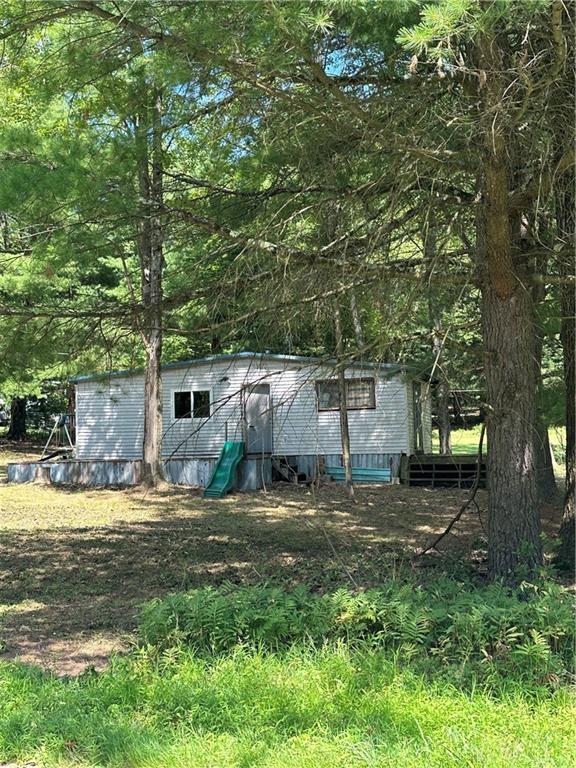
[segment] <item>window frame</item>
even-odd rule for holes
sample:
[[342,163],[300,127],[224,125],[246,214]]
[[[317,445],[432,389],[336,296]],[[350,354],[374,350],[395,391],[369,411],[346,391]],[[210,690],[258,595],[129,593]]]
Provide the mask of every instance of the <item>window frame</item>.
[[[172,421],[177,422],[206,421],[212,417],[213,396],[213,392],[212,388],[196,389],[185,389],[173,389],[171,393],[171,409]],[[194,417],[194,392],[208,392],[209,396],[209,416]],[[175,395],[179,393],[190,393],[191,407],[190,415],[185,417],[176,417]]]
[[[376,390],[374,377],[353,377],[351,378],[346,378],[346,385],[348,389],[348,382],[369,382],[371,391],[371,404],[360,406],[349,406],[346,403],[346,411],[376,410]],[[319,389],[322,384],[330,384],[334,383],[338,384],[338,378],[333,378],[329,379],[320,379],[315,382],[317,412],[339,412],[340,407],[330,408],[324,408],[320,407],[320,391]]]
[[[191,390],[192,404],[192,419],[198,421],[206,420],[210,418],[212,414],[212,390],[208,388],[204,389]],[[195,406],[195,393],[199,393],[202,392],[206,392],[208,395],[208,416],[194,416]]]
[[[185,389],[176,389],[172,390],[171,399],[172,413],[172,417],[173,421],[180,422],[192,421],[193,403],[193,395],[191,390]],[[190,394],[190,412],[188,416],[184,416],[180,417],[176,416],[176,395],[180,394]]]

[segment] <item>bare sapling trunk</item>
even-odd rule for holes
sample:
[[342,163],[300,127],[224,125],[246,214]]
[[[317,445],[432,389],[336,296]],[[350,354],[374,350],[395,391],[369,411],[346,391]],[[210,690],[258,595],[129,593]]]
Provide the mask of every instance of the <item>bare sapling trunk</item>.
[[566,423],[565,488],[563,514],[560,529],[560,546],[557,556],[558,565],[568,569],[574,569],[576,556],[576,335],[575,331],[576,317],[576,285],[573,281],[574,267],[573,255],[576,241],[576,196],[575,191],[576,179],[573,165],[571,170],[565,174],[557,194],[556,206],[559,235],[563,243],[565,251],[560,264],[561,272],[566,279],[561,289],[561,340],[563,351],[563,360],[566,401],[565,419]]
[[[534,358],[536,387],[536,412],[534,445],[535,449],[536,473],[536,482],[539,501],[543,503],[554,499],[557,490],[554,471],[554,464],[548,432],[549,423],[542,406],[543,394],[542,364],[543,356],[545,331],[539,315],[539,309],[546,296],[546,285],[541,281],[532,283],[532,295],[534,304],[535,326],[535,354]],[[533,213],[523,218],[521,225],[521,244],[525,254],[535,247],[535,239],[533,235],[535,218]],[[536,257],[535,266],[538,274],[546,274],[548,270],[548,260],[546,251]]]
[[482,100],[480,192],[477,221],[477,253],[482,295],[482,317],[487,403],[488,473],[489,495],[488,524],[488,569],[492,579],[515,582],[535,574],[542,562],[539,509],[536,484],[536,464],[534,437],[536,396],[534,311],[528,270],[517,242],[517,217],[509,206],[512,177],[510,163],[512,135],[504,130],[501,108],[504,97],[504,58],[497,36],[485,33],[479,41],[480,67],[488,75],[480,93]]
[[576,10],[573,3],[563,3],[555,0],[552,10],[554,21],[552,29],[557,59],[562,76],[557,82],[554,103],[555,109],[551,114],[554,143],[556,168],[564,167],[564,171],[556,173],[554,181],[555,210],[557,243],[560,247],[559,270],[564,279],[560,292],[561,320],[560,334],[563,353],[563,365],[566,397],[565,416],[566,427],[565,490],[562,521],[560,527],[560,545],[556,558],[557,564],[563,568],[574,570],[576,557],[576,320],[576,286],[574,282],[576,237],[576,174],[574,158],[574,121],[576,85],[576,54],[575,50]]
[[565,568],[574,569],[576,556],[576,347],[575,323],[576,319],[576,302],[574,292],[574,285],[568,285],[563,288],[561,338],[563,347],[564,373],[566,392],[566,428],[565,491],[563,513],[560,529],[560,546],[557,556],[558,564]]
[[351,289],[349,295],[350,310],[353,324],[356,344],[358,350],[362,350],[365,345],[365,340],[360,316],[356,299],[356,295],[354,289]]
[[[535,434],[536,480],[539,502],[552,501],[556,495],[557,489],[554,471],[554,464],[548,431],[549,424],[541,408],[537,403],[535,429]],[[543,334],[541,326],[537,323],[536,330],[536,348],[535,359],[537,392],[541,397],[542,381]],[[540,297],[536,294],[535,299]]]
[[[431,333],[432,350],[434,362],[433,366],[434,376],[438,382],[435,389],[436,401],[437,422],[439,434],[439,441],[440,455],[452,455],[451,436],[450,399],[450,384],[445,370],[444,337],[442,326],[442,311],[441,304],[433,293],[433,288],[429,285],[428,294],[428,310]],[[422,232],[424,259],[429,271],[433,270],[436,254],[436,237],[431,214]]]
[[155,90],[151,109],[152,117],[149,128],[147,119],[141,118],[139,126],[139,186],[143,209],[138,240],[141,274],[141,289],[143,308],[143,319],[141,332],[146,354],[144,389],[144,423],[142,480],[145,485],[154,486],[163,478],[162,461],[162,396],[161,363],[163,334],[162,323],[163,236],[162,231],[163,179],[161,110],[161,94]]
[[439,436],[439,452],[443,455],[452,455],[450,408],[450,388],[442,375],[436,389],[437,417]]
[[338,370],[339,398],[339,409],[342,453],[342,457],[345,477],[345,486],[349,497],[353,500],[355,496],[353,481],[352,470],[348,416],[347,405],[347,391],[345,369],[343,364],[344,356],[344,348],[342,332],[340,308],[335,300],[333,305],[334,311],[334,324]]

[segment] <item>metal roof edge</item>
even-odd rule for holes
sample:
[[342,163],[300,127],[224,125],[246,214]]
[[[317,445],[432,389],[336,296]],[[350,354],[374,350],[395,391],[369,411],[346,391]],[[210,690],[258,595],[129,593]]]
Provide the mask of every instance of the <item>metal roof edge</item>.
[[[236,359],[251,359],[274,360],[288,362],[299,362],[305,364],[315,363],[327,365],[337,365],[338,361],[332,358],[323,358],[315,356],[304,356],[275,353],[264,353],[244,351],[235,353],[213,355],[162,364],[161,370],[166,370],[190,367],[198,365],[229,361]],[[97,372],[75,376],[68,380],[73,383],[103,380],[110,378],[126,378],[144,373],[144,368],[135,368],[111,371]],[[350,367],[377,369],[396,370],[400,372],[408,372],[408,366],[394,363],[382,363],[357,360],[350,361]]]

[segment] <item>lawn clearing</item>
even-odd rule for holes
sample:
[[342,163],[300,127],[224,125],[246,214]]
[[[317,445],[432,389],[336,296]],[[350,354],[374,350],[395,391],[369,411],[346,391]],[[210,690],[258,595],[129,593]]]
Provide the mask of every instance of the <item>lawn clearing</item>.
[[[479,443],[481,427],[478,425],[468,429],[458,429],[451,432],[452,449],[455,454],[477,454]],[[565,447],[565,427],[549,427],[549,437],[552,450],[555,460],[558,465],[558,475],[562,475]],[[439,453],[439,438],[437,429],[433,429],[432,435],[433,449],[433,453]],[[486,435],[484,439],[483,451],[486,455],[488,448]]]
[[0,481],[5,481],[7,476],[7,464],[11,462],[19,462],[38,461],[42,453],[43,446],[33,442],[13,442],[0,439]]
[[[355,649],[343,642],[314,649],[303,643],[276,653],[238,647],[229,654],[199,657],[184,647],[134,650],[134,630],[141,604],[153,598],[206,585],[275,583],[289,589],[304,583],[313,594],[374,586],[397,575],[420,546],[445,527],[469,492],[388,486],[357,487],[358,504],[351,504],[340,486],[332,484],[316,490],[279,483],[266,492],[231,495],[221,500],[203,499],[200,491],[172,488],[151,492],[77,489],[0,483],[0,618],[4,660],[0,662],[0,760],[51,768],[339,768],[462,767],[569,768],[573,707],[564,689],[552,692],[514,679],[498,679],[489,689],[456,689],[457,666],[440,663],[434,679],[420,677],[410,659],[410,644],[398,650],[372,648],[369,642]],[[446,558],[461,555],[482,557],[482,530],[477,516],[469,513],[446,543]],[[545,521],[550,533],[557,527],[559,509],[547,508]],[[426,581],[428,570],[416,568],[416,577]],[[476,497],[485,509],[485,491]],[[26,667],[13,659],[40,665]]]
[[0,667],[0,759],[32,760],[39,766],[147,768],[408,768],[563,768],[570,767],[574,709],[565,690],[552,695],[524,694],[520,685],[512,683],[499,696],[478,690],[466,694],[446,682],[428,683],[377,651],[352,651],[343,646],[316,651],[294,648],[281,655],[242,651],[211,660],[202,660],[186,652],[160,657],[145,653],[118,661],[105,673],[66,680],[43,676],[37,671],[6,664]]
[[[222,500],[203,499],[201,492],[173,488],[158,492],[63,489],[48,486],[1,484],[0,489],[0,599],[4,653],[70,674],[90,665],[103,666],[110,651],[126,646],[126,634],[133,629],[139,604],[172,591],[226,581],[249,584],[270,580],[288,586],[306,582],[312,589],[376,585],[386,573],[445,526],[467,494],[463,491],[432,491],[396,486],[358,488],[358,503],[352,506],[340,486],[330,485],[317,491],[278,483],[268,492],[231,495]],[[448,542],[448,549],[455,553],[482,533],[476,516],[472,515],[459,529],[461,536]]]
[[[362,587],[376,585],[448,523],[466,497],[467,491],[433,490],[394,486],[366,486],[357,488],[358,504],[351,504],[340,486],[334,484],[315,490],[277,483],[267,492],[233,494],[222,500],[203,499],[201,492],[174,488],[157,492],[67,489],[34,485],[0,484],[0,611],[2,615],[1,639],[6,656],[36,663],[71,675],[90,665],[102,668],[110,652],[126,647],[128,634],[133,630],[139,604],[170,592],[226,581],[247,585],[269,581],[290,587],[303,582],[313,589],[331,589],[339,585]],[[458,535],[446,541],[446,553],[453,555],[469,549],[483,535],[477,516],[469,512],[458,526]],[[549,508],[550,531],[556,530],[558,510]],[[485,507],[484,491],[479,493],[480,506]]]

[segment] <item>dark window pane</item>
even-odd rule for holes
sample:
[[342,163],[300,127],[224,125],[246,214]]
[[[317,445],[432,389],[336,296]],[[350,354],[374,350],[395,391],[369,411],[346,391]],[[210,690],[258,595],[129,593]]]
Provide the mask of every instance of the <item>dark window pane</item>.
[[339,409],[339,385],[337,380],[331,381],[321,381],[317,382],[318,404],[318,410],[335,410]]
[[375,408],[375,403],[374,380],[369,378],[364,379],[351,379],[347,381],[347,409]]
[[193,396],[194,407],[193,412],[194,418],[210,418],[210,391],[194,391]]
[[[371,409],[375,408],[375,386],[373,378],[364,378],[360,379],[346,379],[346,401],[347,409],[351,410],[362,409]],[[339,382],[336,380],[317,381],[317,396],[318,410],[338,410],[340,401],[339,394]]]
[[192,403],[190,391],[174,392],[174,415],[175,419],[191,418],[191,405]]

